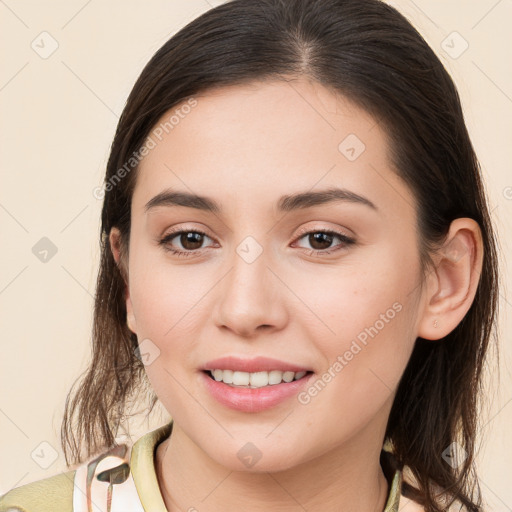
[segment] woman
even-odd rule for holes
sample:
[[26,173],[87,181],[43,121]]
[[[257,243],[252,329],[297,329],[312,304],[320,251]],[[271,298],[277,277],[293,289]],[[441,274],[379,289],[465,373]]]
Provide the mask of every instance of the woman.
[[[495,239],[481,177],[453,81],[428,45],[400,13],[378,0],[234,0],[202,14],[170,39],[152,58],[133,87],[117,128],[105,176],[102,218],[102,252],[95,306],[93,360],[80,386],[69,398],[62,427],[63,445],[71,471],[15,489],[0,499],[0,510],[112,510],[191,511],[246,510],[397,511],[483,510],[474,469],[477,409],[484,360],[495,321],[498,291]],[[114,444],[129,401],[145,395],[163,404],[173,420],[139,439],[133,447]]]

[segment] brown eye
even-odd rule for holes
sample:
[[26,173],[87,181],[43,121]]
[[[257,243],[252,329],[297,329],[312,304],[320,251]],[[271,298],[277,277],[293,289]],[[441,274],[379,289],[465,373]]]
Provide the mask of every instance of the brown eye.
[[312,247],[317,250],[324,250],[329,248],[332,243],[333,236],[323,232],[317,233],[312,233],[308,235],[308,240]]
[[[209,238],[204,232],[195,230],[180,230],[168,234],[158,242],[164,247],[164,249],[179,256],[189,256],[196,252],[200,252],[201,247],[204,241],[204,237]],[[181,247],[176,248],[172,246],[171,241],[175,240],[175,238]]]
[[[312,248],[309,250],[309,254],[317,255],[328,254],[347,247],[355,243],[355,240],[343,234],[336,231],[320,229],[315,230],[311,230],[304,233],[299,237],[299,240],[306,239]],[[331,245],[336,238],[342,241],[331,249]]]
[[183,248],[187,250],[194,250],[199,249],[202,244],[204,235],[200,233],[194,232],[183,232],[179,235],[179,240]]

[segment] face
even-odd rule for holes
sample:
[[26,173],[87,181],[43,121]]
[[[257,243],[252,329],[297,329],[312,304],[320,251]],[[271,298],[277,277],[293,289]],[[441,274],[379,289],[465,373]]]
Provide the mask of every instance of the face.
[[[196,103],[183,103],[161,118],[163,123],[176,114],[167,130],[155,127],[148,145],[153,146],[140,164],[132,201],[128,272],[127,312],[130,327],[137,335],[151,384],[188,444],[229,469],[244,470],[244,453],[260,458],[253,471],[288,469],[326,453],[365,447],[370,439],[381,441],[397,386],[413,348],[421,311],[420,273],[414,196],[393,170],[384,128],[364,111],[316,83],[302,80],[291,83],[277,81],[218,89],[194,98]],[[204,196],[218,207],[213,211],[200,207],[207,203],[162,196],[167,192]],[[205,369],[218,370],[213,378]]]

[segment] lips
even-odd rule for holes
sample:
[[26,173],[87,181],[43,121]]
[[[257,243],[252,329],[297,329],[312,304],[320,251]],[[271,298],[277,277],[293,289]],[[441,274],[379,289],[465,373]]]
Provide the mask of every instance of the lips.
[[233,386],[220,381],[213,380],[207,371],[200,372],[200,380],[208,394],[224,407],[246,413],[257,413],[274,407],[295,397],[307,386],[314,374],[310,372],[298,380],[256,388]]
[[[248,359],[231,356],[208,361],[201,369],[201,381],[204,388],[217,402],[226,407],[243,412],[257,413],[272,408],[296,396],[308,383],[315,373],[309,368],[301,365],[267,357],[259,357]],[[226,384],[222,379],[230,380],[249,376],[250,379],[255,373],[258,377],[257,386]],[[268,372],[268,378],[272,374],[282,374],[283,380],[274,384],[269,381],[268,385],[260,380],[261,374]],[[294,375],[294,380],[284,379],[286,375]],[[219,381],[214,378],[213,374],[217,374],[217,378],[222,377]]]
[[261,356],[249,359],[245,359],[234,356],[229,356],[209,361],[200,369],[206,371],[212,371],[216,369],[238,371],[250,373],[254,373],[264,371],[269,372],[275,370],[285,372],[287,371],[296,373],[301,372],[311,372],[312,368],[280,360]]

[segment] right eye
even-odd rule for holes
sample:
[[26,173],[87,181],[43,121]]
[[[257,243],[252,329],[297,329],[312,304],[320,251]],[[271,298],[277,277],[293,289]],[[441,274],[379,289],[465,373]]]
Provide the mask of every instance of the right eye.
[[[204,237],[210,238],[203,232],[199,230],[181,230],[173,231],[165,235],[158,243],[163,246],[164,250],[168,251],[180,257],[184,256],[186,257],[198,252],[199,247],[202,243]],[[183,249],[176,249],[172,247],[170,243],[174,238],[178,238]]]

